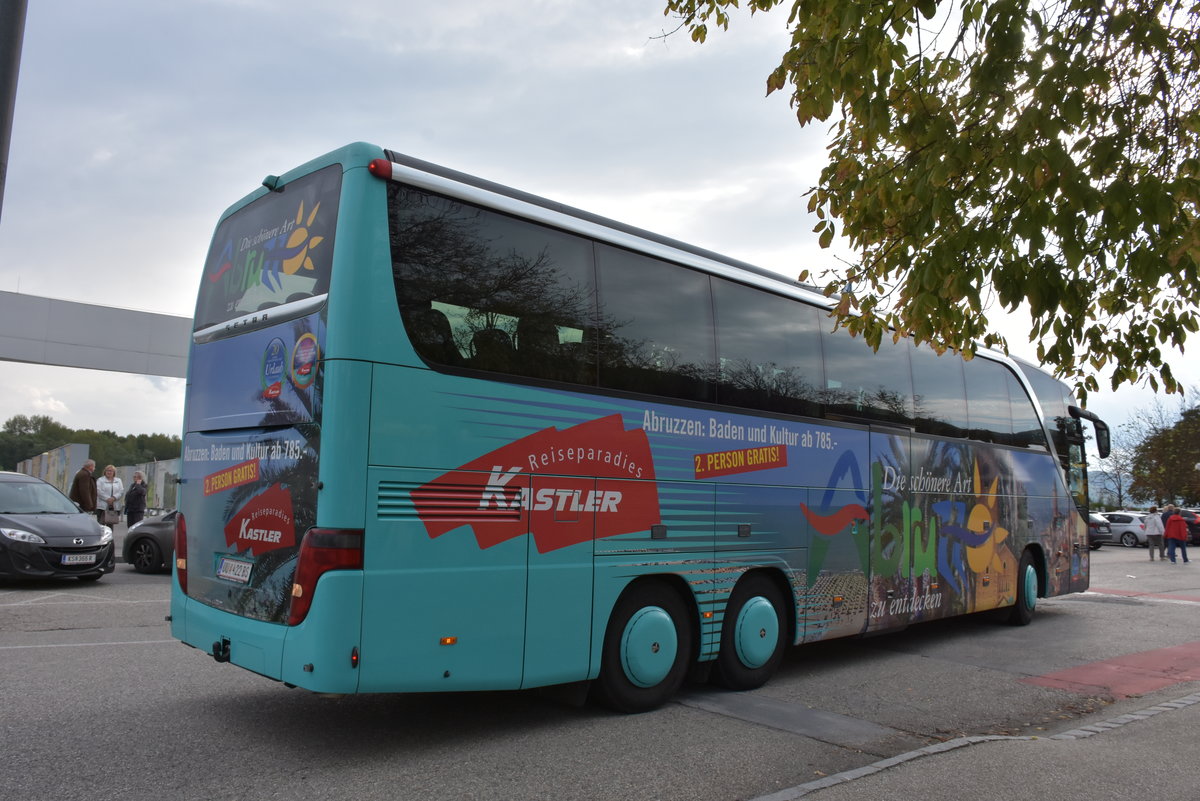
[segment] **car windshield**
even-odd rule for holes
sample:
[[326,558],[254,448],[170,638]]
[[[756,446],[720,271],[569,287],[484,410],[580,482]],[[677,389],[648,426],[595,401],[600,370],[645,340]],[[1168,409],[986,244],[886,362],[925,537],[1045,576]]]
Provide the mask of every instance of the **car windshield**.
[[67,497],[51,485],[36,481],[0,481],[0,514],[76,514],[80,511]]

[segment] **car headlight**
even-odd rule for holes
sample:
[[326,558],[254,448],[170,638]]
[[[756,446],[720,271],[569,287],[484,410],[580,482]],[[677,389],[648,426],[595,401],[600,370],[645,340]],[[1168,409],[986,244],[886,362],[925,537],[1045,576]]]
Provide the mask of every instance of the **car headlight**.
[[113,533],[110,527],[102,525],[101,528],[101,537],[100,544],[106,544],[113,541]]
[[144,521],[138,521],[138,522],[133,524],[133,525],[128,527],[127,531],[132,531],[137,528],[141,526]]
[[0,528],[0,533],[10,539],[15,541],[36,544],[45,544],[45,540],[37,534],[17,529]]

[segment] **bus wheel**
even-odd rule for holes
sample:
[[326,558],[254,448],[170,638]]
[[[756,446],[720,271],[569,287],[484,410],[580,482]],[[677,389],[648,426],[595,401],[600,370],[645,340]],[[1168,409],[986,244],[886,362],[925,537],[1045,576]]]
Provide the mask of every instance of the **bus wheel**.
[[782,659],[786,643],[787,625],[783,594],[775,583],[762,574],[752,574],[738,583],[728,603],[722,628],[719,654],[714,667],[713,681],[731,690],[749,690],[762,686],[772,676]]
[[1027,625],[1033,618],[1036,606],[1038,594],[1038,577],[1031,551],[1026,550],[1022,556],[1018,572],[1018,583],[1015,603],[1011,608],[1007,620],[1010,625]]
[[633,585],[622,596],[613,610],[605,636],[600,672],[596,687],[600,702],[616,710],[628,713],[648,711],[661,706],[674,694],[683,682],[692,652],[692,627],[688,624],[686,606],[676,593],[664,584],[647,582]]

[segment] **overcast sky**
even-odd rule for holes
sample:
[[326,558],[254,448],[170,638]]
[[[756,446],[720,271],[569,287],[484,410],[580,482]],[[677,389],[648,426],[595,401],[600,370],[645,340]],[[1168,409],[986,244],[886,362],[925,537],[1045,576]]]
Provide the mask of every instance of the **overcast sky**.
[[[804,194],[816,182],[824,154],[825,129],[800,129],[783,95],[765,96],[765,80],[787,43],[784,15],[736,16],[731,30],[696,46],[683,34],[662,38],[674,25],[656,0],[439,0],[435,3],[302,0],[43,0],[29,4],[0,229],[0,290],[190,316],[209,237],[221,212],[263,180],[343,144],[364,140],[652,230],[787,274],[830,265],[832,253],[818,249]],[[0,362],[0,423],[17,414],[46,414],[73,428],[111,429],[120,434],[180,432],[184,381]],[[1094,395],[1088,407],[1116,422],[1153,399],[1146,389]],[[1008,319],[1010,344],[1018,355],[1033,356],[1017,321]]]

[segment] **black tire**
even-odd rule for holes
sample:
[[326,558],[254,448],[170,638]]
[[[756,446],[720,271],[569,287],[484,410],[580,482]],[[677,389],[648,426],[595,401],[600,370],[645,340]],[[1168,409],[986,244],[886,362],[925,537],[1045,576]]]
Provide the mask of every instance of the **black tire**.
[[687,606],[672,588],[662,582],[644,581],[630,586],[615,605],[605,633],[600,673],[594,688],[600,702],[619,712],[636,713],[656,709],[670,699],[682,684],[693,656],[694,628],[688,618]]
[[1016,598],[1015,604],[1011,608],[1006,621],[1011,625],[1027,625],[1033,618],[1036,606],[1036,599],[1038,595],[1038,580],[1032,552],[1027,549],[1022,555],[1018,571],[1018,578]]
[[748,690],[760,687],[771,678],[782,659],[788,640],[788,616],[785,610],[784,595],[776,584],[762,573],[745,576],[735,587],[727,606],[722,628],[719,654],[714,666],[712,678],[715,683],[730,690]]
[[141,537],[133,544],[130,550],[131,564],[136,572],[147,574],[160,572],[163,566],[163,562],[161,550],[153,539],[146,537]]
[[1101,543],[1093,542],[1088,545],[1091,550],[1098,550],[1102,547]]
[[1129,548],[1137,547],[1138,543],[1137,536],[1132,532],[1127,531],[1121,534],[1120,541],[1123,546]]

